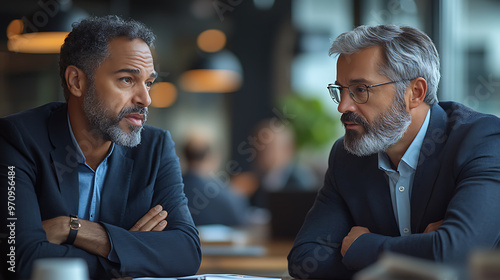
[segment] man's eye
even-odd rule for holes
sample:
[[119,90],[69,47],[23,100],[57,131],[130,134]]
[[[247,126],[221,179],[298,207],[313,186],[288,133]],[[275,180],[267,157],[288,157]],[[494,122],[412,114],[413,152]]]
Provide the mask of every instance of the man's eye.
[[132,78],[128,77],[124,77],[120,78],[120,80],[126,83],[131,83],[132,82]]
[[359,86],[355,86],[354,89],[355,92],[354,93],[362,94],[366,92],[367,88],[361,85]]
[[151,87],[153,84],[153,82],[146,82],[146,86],[149,88],[151,88]]

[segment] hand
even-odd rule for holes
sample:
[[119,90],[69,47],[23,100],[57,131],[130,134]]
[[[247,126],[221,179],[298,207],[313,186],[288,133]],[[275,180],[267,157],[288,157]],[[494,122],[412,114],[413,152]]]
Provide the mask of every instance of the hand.
[[432,223],[429,224],[424,231],[424,233],[429,233],[433,231],[437,231],[438,228],[442,225],[443,221],[444,220],[442,220]]
[[42,221],[42,225],[46,233],[47,240],[51,243],[60,245],[66,241],[69,234],[69,230],[70,216],[61,216]]
[[162,211],[162,205],[157,205],[146,213],[129,231],[162,231],[166,227],[167,223],[166,219],[167,215],[167,211]]
[[355,226],[351,228],[351,229],[347,236],[343,239],[341,250],[341,255],[344,256],[347,251],[355,240],[361,235],[366,233],[370,233],[370,232],[367,227]]

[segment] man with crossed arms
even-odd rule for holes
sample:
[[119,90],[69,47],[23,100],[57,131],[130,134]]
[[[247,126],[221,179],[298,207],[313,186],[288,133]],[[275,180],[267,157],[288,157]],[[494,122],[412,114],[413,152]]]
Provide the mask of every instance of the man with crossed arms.
[[[29,279],[35,259],[58,257],[77,257],[86,260],[91,279],[107,279],[125,276],[157,276],[162,277],[191,275],[197,272],[201,259],[199,238],[188,209],[184,193],[180,166],[169,132],[144,125],[151,101],[149,90],[156,77],[151,50],[154,39],[153,33],[141,23],[132,20],[126,21],[114,16],[88,18],[75,25],[61,49],[60,60],[60,71],[66,102],[56,102],[0,119],[0,192],[7,195],[9,170],[15,172],[16,262],[16,275],[3,270],[7,278]],[[7,207],[0,210],[4,217]]]
[[298,235],[289,256],[289,273],[296,278],[337,279],[350,278],[357,271],[375,262],[381,253],[388,251],[463,266],[473,249],[499,247],[500,241],[500,162],[500,121],[497,117],[476,112],[460,104],[452,102],[438,102],[436,94],[440,76],[438,53],[429,37],[413,27],[381,26],[362,26],[340,35],[332,44],[329,54],[338,54],[336,82],[327,86],[337,105],[346,134],[335,143],[331,151],[323,186]]

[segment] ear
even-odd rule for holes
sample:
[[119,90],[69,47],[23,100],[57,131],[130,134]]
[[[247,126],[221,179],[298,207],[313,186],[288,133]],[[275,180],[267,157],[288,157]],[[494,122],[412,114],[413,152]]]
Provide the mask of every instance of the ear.
[[418,107],[419,105],[423,103],[426,95],[427,89],[427,83],[425,79],[421,77],[418,77],[411,82],[408,91],[408,95],[407,106],[411,109]]
[[71,65],[66,68],[65,73],[65,78],[66,84],[71,94],[75,96],[76,97],[81,97],[85,91],[87,84],[87,80],[86,76],[82,70],[75,66]]

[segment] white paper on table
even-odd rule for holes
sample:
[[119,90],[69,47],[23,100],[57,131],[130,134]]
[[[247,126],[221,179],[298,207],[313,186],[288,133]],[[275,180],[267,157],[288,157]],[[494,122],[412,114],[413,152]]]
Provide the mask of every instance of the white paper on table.
[[254,276],[245,275],[231,274],[205,274],[201,275],[197,275],[175,278],[154,278],[148,277],[134,278],[134,280],[178,280],[176,279],[183,280],[281,280],[281,278],[274,278]]

